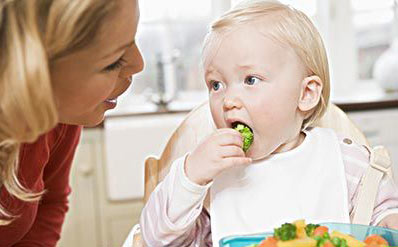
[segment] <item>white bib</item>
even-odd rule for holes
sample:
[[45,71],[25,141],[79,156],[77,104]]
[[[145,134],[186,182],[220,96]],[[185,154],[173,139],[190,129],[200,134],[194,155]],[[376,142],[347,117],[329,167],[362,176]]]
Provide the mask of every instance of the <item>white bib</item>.
[[211,199],[210,210],[213,245],[219,247],[219,240],[226,236],[257,233],[270,231],[286,222],[291,222],[298,219],[305,219],[307,223],[334,222],[349,223],[348,194],[344,166],[337,136],[331,129],[315,128],[305,132],[306,136],[301,145],[292,150],[270,156],[247,167],[234,168],[224,172],[215,179],[210,191]]

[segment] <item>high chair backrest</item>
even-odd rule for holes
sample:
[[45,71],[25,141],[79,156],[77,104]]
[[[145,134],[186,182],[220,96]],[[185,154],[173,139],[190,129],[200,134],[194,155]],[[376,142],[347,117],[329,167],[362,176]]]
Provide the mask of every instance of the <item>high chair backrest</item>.
[[[193,150],[202,140],[215,130],[215,128],[211,116],[208,102],[206,101],[191,111],[185,119],[171,136],[160,158],[154,157],[148,157],[145,163],[145,190],[144,201],[146,202],[150,194],[159,182],[166,176],[173,161],[182,156],[188,152]],[[330,104],[325,114],[318,122],[314,123],[315,126],[330,128],[334,129],[335,131],[351,138],[358,143],[368,146],[368,142],[363,134],[353,123],[341,109],[334,105]]]
[[191,151],[207,136],[215,130],[212,120],[207,100],[192,110],[174,132],[166,145],[164,150],[159,158],[151,156],[146,159],[145,164],[145,184],[144,201],[145,203],[156,186],[167,174],[173,161],[178,158]]

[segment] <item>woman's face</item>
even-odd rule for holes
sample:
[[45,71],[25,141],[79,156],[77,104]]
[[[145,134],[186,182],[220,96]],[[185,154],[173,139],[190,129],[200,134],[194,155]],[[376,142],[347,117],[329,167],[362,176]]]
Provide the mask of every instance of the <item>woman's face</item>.
[[144,64],[141,54],[135,42],[135,38],[139,16],[139,9],[137,0],[118,0],[116,9],[104,22],[94,42],[86,48],[70,54],[55,61],[51,68],[51,77],[53,85],[54,94],[59,116],[60,123],[94,126],[103,120],[105,111],[116,107],[118,96],[125,92],[131,83],[131,76],[141,71]]

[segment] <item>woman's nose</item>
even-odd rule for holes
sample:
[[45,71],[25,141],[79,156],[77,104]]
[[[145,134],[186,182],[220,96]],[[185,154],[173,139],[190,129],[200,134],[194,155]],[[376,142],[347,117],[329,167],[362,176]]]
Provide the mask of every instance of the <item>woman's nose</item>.
[[136,45],[137,44],[133,44],[128,50],[126,50],[125,58],[124,58],[127,64],[122,68],[120,72],[119,77],[123,78],[127,78],[132,76],[142,71],[144,67],[144,61],[142,56],[141,53]]

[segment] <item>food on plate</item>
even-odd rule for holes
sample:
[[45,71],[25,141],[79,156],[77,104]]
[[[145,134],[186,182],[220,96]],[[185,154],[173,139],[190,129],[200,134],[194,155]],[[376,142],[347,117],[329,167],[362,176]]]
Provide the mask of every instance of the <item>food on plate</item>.
[[389,247],[388,243],[382,236],[374,234],[367,236],[365,240],[361,241],[348,234],[337,231],[332,231],[330,234],[328,227],[316,224],[306,224],[304,220],[299,220],[292,223],[284,223],[280,228],[275,228],[273,236],[265,238],[261,243],[248,246],[246,247]]

